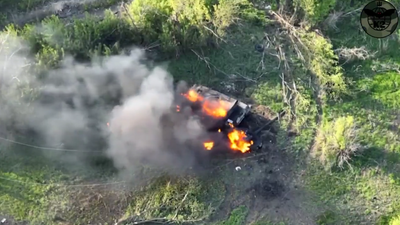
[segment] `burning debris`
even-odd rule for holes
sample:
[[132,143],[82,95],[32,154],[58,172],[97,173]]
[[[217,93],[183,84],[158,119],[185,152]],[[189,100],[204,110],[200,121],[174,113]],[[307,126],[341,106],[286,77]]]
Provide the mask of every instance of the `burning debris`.
[[[183,108],[190,108],[191,114],[199,117],[202,123],[210,133],[216,131],[219,133],[223,133],[227,142],[227,147],[235,151],[243,153],[249,152],[254,143],[253,137],[249,135],[247,130],[239,127],[243,120],[250,114],[251,106],[218,92],[203,86],[195,85],[185,93],[181,93],[183,100],[176,107],[176,112],[181,112]],[[205,150],[213,150],[216,145],[215,141],[208,140],[203,143]],[[257,147],[261,147],[260,143]]]
[[[208,136],[203,142],[202,148],[208,151],[219,149],[221,146],[224,150],[229,149],[235,152],[247,153],[254,149],[258,149],[262,147],[262,143],[257,136],[264,128],[268,126],[278,118],[284,115],[282,111],[279,116],[255,131],[251,131],[241,124],[250,113],[252,107],[238,100],[206,87],[198,85],[195,85],[185,92],[179,93],[178,98],[175,99],[176,103],[175,108],[173,111],[184,116],[188,116],[187,121],[190,117],[195,118],[200,121],[207,131]],[[109,128],[111,123],[106,123]]]
[[212,142],[204,142],[204,146],[206,150],[212,150],[212,149],[214,146],[214,142],[210,141]]
[[234,150],[237,150],[242,152],[243,153],[250,151],[250,147],[253,145],[253,141],[252,140],[248,141],[247,138],[247,136],[245,132],[241,130],[233,129],[229,134],[228,132],[228,137],[230,141],[231,145],[230,147]]

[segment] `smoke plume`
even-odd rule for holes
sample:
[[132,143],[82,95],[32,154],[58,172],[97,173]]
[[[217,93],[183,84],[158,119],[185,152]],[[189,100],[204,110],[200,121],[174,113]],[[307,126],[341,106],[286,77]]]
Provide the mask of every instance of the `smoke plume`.
[[[205,134],[204,130],[196,118],[174,113],[174,106],[178,92],[174,86],[172,77],[163,69],[158,67],[151,69],[140,62],[144,60],[144,53],[140,50],[133,50],[130,55],[113,56],[105,59],[100,63],[82,64],[70,59],[64,60],[60,68],[36,75],[28,64],[32,62],[28,56],[26,49],[16,47],[24,45],[18,39],[7,40],[8,48],[3,48],[0,54],[1,81],[0,92],[0,132],[1,136],[11,133],[30,131],[36,135],[42,146],[55,147],[62,146],[69,149],[96,150],[104,149],[106,154],[121,172],[129,172],[135,169],[140,163],[156,167],[161,167],[170,172],[179,172],[184,170],[195,163],[196,153],[195,146],[200,143],[201,139]],[[64,153],[63,158],[73,157],[74,152]],[[179,84],[179,88],[183,88],[184,84]]]

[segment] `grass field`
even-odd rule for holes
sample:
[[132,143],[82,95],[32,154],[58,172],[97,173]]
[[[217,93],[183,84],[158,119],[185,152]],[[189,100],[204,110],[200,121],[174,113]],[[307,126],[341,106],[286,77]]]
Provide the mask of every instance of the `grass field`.
[[[97,152],[64,152],[52,149],[42,150],[9,142],[8,139],[39,146],[44,146],[33,137],[0,131],[0,216],[12,221],[25,222],[33,224],[128,224],[138,219],[153,223],[168,223],[231,225],[369,224],[394,225],[400,214],[399,162],[400,146],[400,85],[399,33],[395,33],[390,39],[374,39],[359,31],[357,13],[344,14],[333,26],[323,26],[322,34],[287,24],[285,17],[272,11],[265,13],[243,6],[240,19],[217,37],[218,47],[208,45],[198,46],[183,38],[184,48],[178,52],[152,47],[154,39],[164,45],[170,44],[164,36],[150,33],[143,42],[150,55],[163,56],[157,58],[176,79],[206,85],[244,100],[256,103],[256,109],[272,118],[279,110],[287,110],[288,115],[276,124],[277,133],[262,152],[250,154],[243,158],[217,158],[213,160],[213,168],[199,175],[169,176],[143,168],[130,177],[143,177],[141,184],[121,177],[110,161]],[[125,47],[141,39],[130,18],[115,17],[109,14],[106,21],[98,22],[93,16],[69,21],[55,18],[46,20],[40,24],[53,29],[39,31],[28,25],[17,33],[28,41],[36,63],[35,71],[40,74],[53,68],[68,53],[83,61],[98,53],[109,55],[121,53]],[[22,1],[19,5],[4,1],[0,5],[19,12],[36,10],[49,2]],[[77,16],[94,8],[104,9],[116,5],[118,1],[98,1],[85,4],[75,11]],[[342,157],[343,166],[337,166],[337,155]],[[4,15],[3,24],[13,20]],[[334,59],[335,55],[340,57],[337,65]],[[261,44],[264,50],[256,51]],[[242,167],[240,171],[234,169],[238,166]],[[64,27],[65,22],[73,25]]]

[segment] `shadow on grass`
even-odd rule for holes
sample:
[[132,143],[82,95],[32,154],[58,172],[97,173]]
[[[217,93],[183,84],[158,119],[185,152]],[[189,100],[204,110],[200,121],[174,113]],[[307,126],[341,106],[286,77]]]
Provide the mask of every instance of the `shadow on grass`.
[[[346,73],[354,82],[350,89],[356,94],[352,97],[344,99],[342,103],[338,105],[331,105],[327,107],[326,114],[333,118],[340,116],[349,115],[354,116],[360,130],[359,136],[361,144],[368,147],[351,159],[351,168],[347,167],[344,171],[333,171],[333,176],[327,180],[332,180],[337,183],[336,188],[324,187],[327,192],[332,193],[332,196],[342,196],[337,199],[344,199],[356,196],[360,196],[362,200],[354,201],[366,208],[363,217],[373,215],[380,217],[388,212],[388,208],[395,211],[398,210],[398,185],[400,180],[398,163],[400,162],[400,145],[398,133],[399,131],[394,124],[394,121],[399,114],[398,99],[398,89],[395,83],[399,81],[398,76],[390,72],[375,72],[371,62],[375,60],[379,62],[386,63],[391,58],[386,56],[385,57],[372,59],[360,62],[361,69],[357,69],[357,61],[345,66]],[[382,205],[386,206],[379,210],[374,210]],[[384,195],[386,192],[390,193],[390,198]],[[353,185],[357,191],[351,191]],[[343,200],[347,204],[347,200]]]
[[[360,136],[362,144],[369,148],[364,152],[362,157],[365,159],[369,158],[377,162],[387,161],[386,162],[388,168],[400,160],[399,154],[400,152],[398,136],[398,128],[394,125],[394,121],[398,115],[399,111],[396,105],[397,96],[389,96],[385,95],[386,92],[391,93],[396,92],[396,87],[390,87],[383,84],[392,82],[388,74],[387,80],[377,79],[375,83],[368,84],[371,88],[371,90],[361,92],[354,97],[346,100],[341,104],[337,106],[328,106],[328,113],[335,115],[353,115],[356,119],[360,129]],[[367,161],[362,160],[357,163],[358,166],[363,166],[363,162]]]
[[357,121],[360,133],[359,135],[361,144],[367,148],[351,159],[351,165],[360,171],[367,168],[378,167],[388,175],[393,176],[400,179],[400,170],[396,165],[400,160],[399,142],[396,138],[396,131],[394,130],[392,122],[393,118],[396,114],[396,109],[390,108],[385,104],[368,94],[359,94],[359,95],[346,101],[342,104],[338,106],[330,106],[328,112],[330,115],[351,115],[355,117]]

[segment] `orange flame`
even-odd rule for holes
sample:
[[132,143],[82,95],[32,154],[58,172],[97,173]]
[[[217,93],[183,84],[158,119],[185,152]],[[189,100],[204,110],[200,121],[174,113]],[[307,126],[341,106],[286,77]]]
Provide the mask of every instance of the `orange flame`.
[[204,99],[204,97],[200,95],[195,91],[193,90],[189,90],[187,94],[183,94],[189,101],[194,102],[202,102],[202,111],[206,114],[210,116],[219,118],[226,117],[227,115],[227,110],[229,106],[227,103],[219,100],[208,100]]
[[253,143],[253,141],[250,141],[250,142],[245,139],[246,137],[246,135],[244,131],[235,129],[228,134],[228,137],[230,141],[230,148],[234,150],[240,151],[243,153],[250,151],[250,147]]
[[219,118],[220,117],[225,117],[227,116],[227,112],[226,107],[225,108],[223,102],[211,101],[205,101],[203,105],[203,111],[208,115]]
[[[202,102],[202,111],[207,115],[218,118],[226,117],[229,107],[228,103],[220,100],[209,100],[200,95],[194,90],[190,90],[185,94],[181,94],[185,97],[192,102]],[[229,133],[228,132],[228,136],[230,143],[230,147],[232,150],[239,151],[243,153],[250,151],[250,147],[253,143],[253,141],[246,141],[246,135],[244,131],[235,129],[233,124],[229,122],[229,126],[234,129]],[[214,146],[214,142],[203,142],[204,148],[211,151]],[[179,111],[179,105],[176,110]],[[221,132],[220,128],[217,132]]]
[[203,101],[204,99],[204,98],[193,90],[189,90],[187,94],[184,94],[184,95],[188,100],[192,102]]
[[214,142],[206,142],[205,141],[204,146],[206,150],[211,150],[214,146]]

